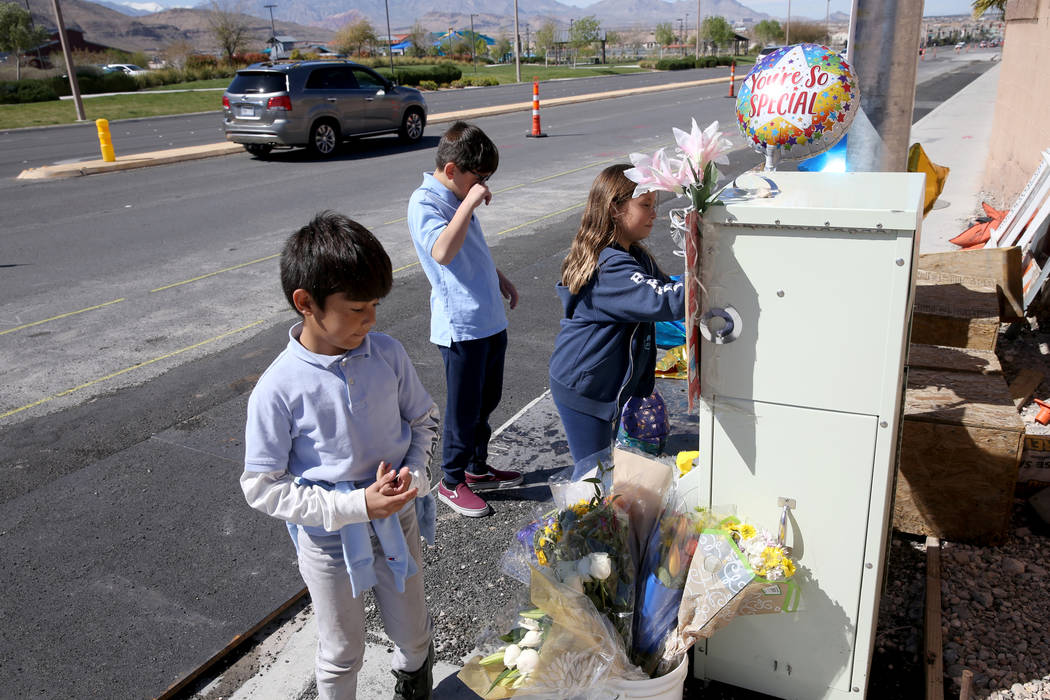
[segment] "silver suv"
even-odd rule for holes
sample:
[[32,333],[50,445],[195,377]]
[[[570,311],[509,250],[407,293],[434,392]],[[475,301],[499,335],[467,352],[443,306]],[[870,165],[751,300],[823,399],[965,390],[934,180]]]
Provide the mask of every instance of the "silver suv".
[[422,137],[427,115],[427,106],[419,90],[395,85],[368,67],[345,61],[308,61],[292,63],[258,63],[238,71],[223,97],[224,129],[227,140],[244,145],[246,150],[256,156],[265,156],[275,147],[305,146],[318,156],[327,157],[335,153],[341,141],[350,138],[397,132],[405,142],[416,142]]

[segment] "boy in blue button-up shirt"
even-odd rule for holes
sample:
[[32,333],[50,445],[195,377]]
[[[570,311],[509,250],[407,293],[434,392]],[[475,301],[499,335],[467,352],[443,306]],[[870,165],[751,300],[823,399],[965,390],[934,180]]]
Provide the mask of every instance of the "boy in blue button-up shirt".
[[422,385],[401,343],[386,335],[370,331],[375,322],[375,308],[392,287],[392,264],[378,240],[365,228],[341,215],[325,212],[290,237],[281,255],[281,280],[287,299],[303,319],[291,329],[288,345],[260,378],[248,402],[242,491],[251,507],[287,522],[297,550],[300,571],[310,591],[319,630],[316,675],[320,699],[354,699],[364,651],[365,629],[364,591],[372,587],[388,637],[396,644],[391,663],[396,680],[395,699],[430,698],[432,655],[432,622],[424,600],[420,532],[433,542],[434,512],[427,471],[438,426],[437,407]]
[[521,472],[496,469],[487,464],[488,444],[492,431],[488,421],[501,399],[505,352],[507,344],[507,321],[501,296],[507,298],[512,309],[517,305],[517,290],[495,266],[474,210],[491,201],[492,193],[485,183],[498,167],[499,155],[496,146],[479,127],[460,121],[448,128],[438,145],[435,172],[424,174],[423,184],[411,195],[408,207],[408,225],[421,266],[431,284],[431,341],[438,346],[444,361],[447,391],[442,456],[443,477],[437,489],[439,499],[460,514],[474,518],[488,514],[489,506],[475,491],[513,487],[523,482]]

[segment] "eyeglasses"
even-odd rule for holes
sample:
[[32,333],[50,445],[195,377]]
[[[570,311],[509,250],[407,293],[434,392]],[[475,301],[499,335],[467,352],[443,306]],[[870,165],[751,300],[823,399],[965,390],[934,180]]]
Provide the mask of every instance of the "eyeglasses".
[[475,171],[471,170],[470,173],[474,174],[480,184],[486,183],[491,177],[494,173],[491,173],[484,175]]

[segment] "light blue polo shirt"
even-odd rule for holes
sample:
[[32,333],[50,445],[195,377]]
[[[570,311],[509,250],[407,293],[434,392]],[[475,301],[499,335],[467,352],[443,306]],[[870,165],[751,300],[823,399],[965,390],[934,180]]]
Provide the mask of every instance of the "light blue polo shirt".
[[461,202],[452,192],[429,173],[424,173],[423,183],[410,197],[407,214],[408,226],[421,266],[431,285],[431,342],[447,347],[454,342],[488,337],[507,329],[507,320],[495,265],[476,216],[472,215],[462,248],[448,265],[441,265],[431,256],[431,251],[439,235],[449,224]]
[[338,356],[313,354],[297,341],[303,326],[299,322],[289,331],[290,341],[260,378],[248,401],[245,447],[245,469],[249,471],[285,471],[308,480],[333,483],[374,479],[379,462],[388,461],[395,470],[405,466],[426,468],[425,464],[405,464],[412,440],[411,422],[427,413],[434,403],[420,382],[403,346],[396,339],[378,332],[369,333],[360,346]]

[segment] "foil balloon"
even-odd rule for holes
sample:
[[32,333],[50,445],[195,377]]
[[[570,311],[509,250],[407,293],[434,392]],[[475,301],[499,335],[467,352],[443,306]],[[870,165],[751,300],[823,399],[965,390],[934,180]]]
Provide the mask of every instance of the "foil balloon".
[[760,59],[743,81],[736,103],[738,123],[742,134],[750,146],[766,156],[766,170],[772,170],[781,157],[805,158],[819,154],[832,147],[846,132],[859,107],[860,96],[854,73],[844,57],[824,46],[813,44],[798,44],[781,48]]

